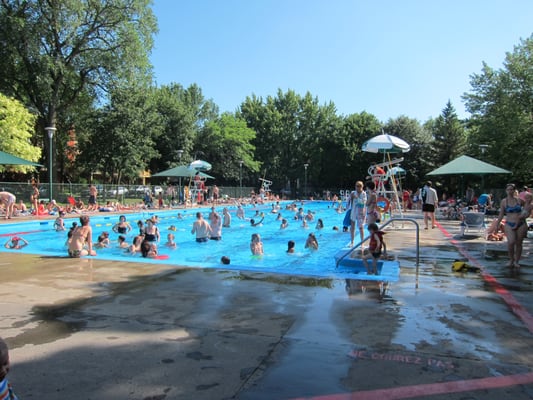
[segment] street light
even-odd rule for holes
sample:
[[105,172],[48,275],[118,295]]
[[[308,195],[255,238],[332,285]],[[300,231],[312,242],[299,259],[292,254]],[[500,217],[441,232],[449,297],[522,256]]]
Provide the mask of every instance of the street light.
[[56,129],[55,127],[45,127],[45,131],[47,132],[49,140],[49,201],[50,203],[53,199],[53,159],[52,161],[53,155],[52,148],[53,140],[53,136]]
[[304,165],[305,170],[305,174],[304,189],[304,198],[307,194],[307,169],[309,165],[310,164],[306,163]]
[[480,149],[482,154],[486,154],[485,153],[489,146],[486,144],[480,144],[478,145]]
[[240,169],[240,197],[242,200],[242,172],[243,160],[241,160],[239,161]]
[[[179,185],[178,202],[181,202],[182,200],[181,183],[181,175],[179,178]],[[181,159],[184,152],[184,150],[179,149],[177,152],[179,158],[179,162],[181,165]]]

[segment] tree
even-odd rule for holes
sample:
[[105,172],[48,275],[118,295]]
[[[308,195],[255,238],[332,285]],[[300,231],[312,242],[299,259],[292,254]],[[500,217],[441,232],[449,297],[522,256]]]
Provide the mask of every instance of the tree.
[[432,146],[432,163],[428,159],[430,168],[435,168],[444,164],[464,154],[466,143],[466,130],[464,124],[460,121],[452,104],[448,101],[441,114],[436,119],[432,119],[426,122],[425,126],[433,137]]
[[472,150],[481,153],[480,144],[487,145],[483,159],[513,172],[512,179],[518,183],[530,183],[533,178],[533,98],[531,90],[533,86],[533,35],[528,38],[520,41],[512,53],[507,53],[502,68],[498,70],[494,70],[484,63],[481,73],[471,75],[471,91],[463,95],[467,110],[473,115],[469,123],[472,127],[473,133],[470,138],[469,145]]
[[[157,149],[162,158],[152,159],[150,166],[152,171],[159,171],[174,166],[180,161],[191,160],[195,152],[199,133],[206,123],[218,119],[218,109],[212,100],[206,100],[198,86],[194,84],[185,89],[181,85],[175,83],[158,88],[155,92],[158,111],[162,118],[164,126],[157,142]],[[181,157],[177,151],[183,150]]]
[[80,129],[86,133],[80,137],[81,161],[91,167],[87,172],[94,172],[98,169],[103,174],[105,182],[109,178],[118,184],[124,180],[130,183],[138,177],[140,172],[144,171],[150,160],[159,156],[155,147],[155,142],[160,134],[163,126],[161,117],[157,110],[153,91],[143,86],[130,86],[114,89],[111,95],[111,102],[100,110],[94,111]]
[[[3,92],[16,98],[37,111],[40,137],[35,138],[34,143],[41,146],[46,143],[44,126],[56,127],[58,114],[63,114],[74,105],[81,94],[88,93],[94,98],[99,97],[119,82],[125,80],[147,80],[150,67],[148,56],[152,46],[152,36],[156,31],[156,21],[149,6],[151,0],[100,0],[86,1],[64,0],[49,1],[45,0],[0,0],[0,87]],[[66,132],[62,132],[62,140],[66,140]]]
[[[350,115],[344,118],[342,129],[342,143],[337,150],[341,156],[345,153],[345,164],[340,166],[338,183],[343,187],[353,189],[357,180],[364,180],[368,173],[368,169],[371,162],[379,162],[383,160],[377,160],[375,154],[364,153],[361,148],[365,141],[381,133],[383,127],[377,117],[364,111],[363,112]],[[334,160],[343,160],[340,156]]]
[[247,170],[254,172],[259,171],[260,163],[254,160],[254,155],[255,147],[252,143],[256,135],[255,131],[247,127],[246,122],[232,114],[228,113],[224,113],[218,119],[207,122],[198,137],[197,149],[203,152],[212,165],[214,170],[218,171],[222,179],[226,181],[234,182],[239,179],[240,169],[240,161],[242,161]]
[[[9,98],[0,93],[0,150],[5,152],[34,162],[38,161],[41,155],[41,149],[31,145],[30,140],[33,130],[35,122],[35,116],[28,111],[20,102],[12,98]],[[17,172],[29,172],[34,170],[34,167],[26,166],[8,166],[0,165],[0,171],[11,170]]]

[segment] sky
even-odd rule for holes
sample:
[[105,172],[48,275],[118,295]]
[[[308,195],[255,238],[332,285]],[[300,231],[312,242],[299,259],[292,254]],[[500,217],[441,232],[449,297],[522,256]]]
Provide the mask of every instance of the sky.
[[511,52],[524,39],[533,35],[533,0],[527,0],[296,0],[154,0],[154,10],[159,26],[151,56],[156,85],[178,83],[185,87],[197,83],[206,99],[212,99],[222,112],[235,112],[246,97],[254,95],[263,98],[292,90],[303,97],[308,91],[322,105],[334,102],[339,116],[367,111],[383,122],[402,115],[424,122],[440,115],[449,99],[460,118],[468,118],[461,96],[471,90],[470,75],[480,73],[484,62],[493,69],[501,69],[507,52]]

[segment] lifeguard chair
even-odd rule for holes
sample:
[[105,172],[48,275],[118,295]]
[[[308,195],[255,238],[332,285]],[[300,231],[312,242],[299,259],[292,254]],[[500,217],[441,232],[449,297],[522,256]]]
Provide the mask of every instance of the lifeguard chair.
[[273,182],[271,180],[263,179],[265,178],[260,178],[258,179],[262,182],[261,187],[261,189],[267,194],[271,192],[270,186],[271,186]]
[[[391,212],[391,202],[395,203],[396,207],[399,211],[401,216],[403,217],[402,209],[400,199],[398,192],[398,185],[396,176],[393,170],[394,166],[402,162],[404,158],[389,159],[389,160],[382,163],[376,163],[371,165],[368,170],[368,174],[375,184],[375,188],[378,199],[378,205],[382,210],[382,212]],[[385,184],[390,181],[389,188]]]

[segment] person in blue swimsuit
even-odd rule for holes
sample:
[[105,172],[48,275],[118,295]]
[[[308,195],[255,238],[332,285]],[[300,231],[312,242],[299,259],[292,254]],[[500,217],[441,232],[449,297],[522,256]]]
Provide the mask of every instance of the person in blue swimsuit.
[[524,204],[523,200],[516,195],[516,188],[514,184],[506,184],[506,190],[507,196],[501,200],[497,225],[498,227],[505,215],[505,224],[504,228],[507,239],[509,262],[508,267],[519,269],[520,267],[519,261],[520,261],[522,255],[523,241],[527,234],[527,226],[521,216],[523,210]]

